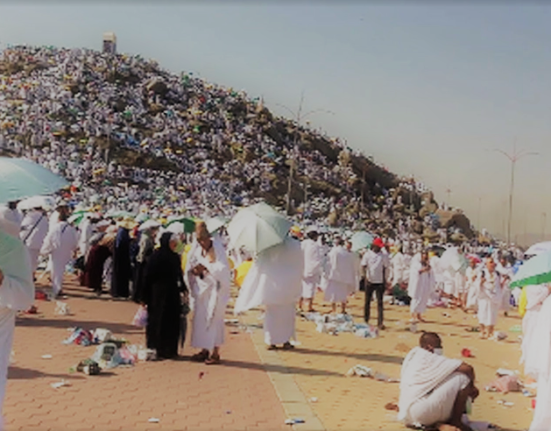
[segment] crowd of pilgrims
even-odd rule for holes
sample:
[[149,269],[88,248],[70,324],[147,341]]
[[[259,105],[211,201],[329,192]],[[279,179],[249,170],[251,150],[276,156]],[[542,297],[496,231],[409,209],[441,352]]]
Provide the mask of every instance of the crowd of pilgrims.
[[[93,212],[85,213],[79,224],[69,221],[71,210],[67,201],[59,200],[56,209],[49,214],[38,204],[22,213],[14,202],[0,209],[3,220],[11,226],[11,234],[19,236],[27,246],[31,258],[33,271],[37,270],[42,256],[49,258],[48,266],[54,298],[62,295],[63,278],[68,265],[72,265],[78,272],[81,285],[86,286],[99,296],[107,291],[114,298],[130,298],[139,304],[148,305],[151,327],[157,314],[171,321],[171,332],[161,323],[163,338],[172,333],[174,339],[178,339],[182,307],[189,307],[189,276],[202,276],[203,272],[185,274],[192,245],[201,243],[201,235],[207,239],[214,233],[225,264],[236,270],[243,262],[252,260],[245,250],[224,250],[229,242],[224,227],[209,233],[205,227],[194,235],[172,233],[153,218],[140,222],[130,216],[105,217]],[[384,329],[384,297],[392,297],[391,302],[410,306],[413,323],[423,322],[423,313],[428,306],[447,306],[478,311],[482,338],[492,337],[499,309],[506,313],[511,303],[517,303],[520,289],[510,291],[508,284],[513,274],[514,256],[497,249],[484,254],[462,247],[449,247],[466,256],[470,264],[465,272],[456,272],[440,263],[439,254],[420,242],[403,242],[385,238],[376,238],[370,248],[353,252],[349,232],[331,234],[321,226],[312,225],[304,230],[294,226],[289,235],[301,240],[304,266],[298,284],[301,289],[298,307],[301,311],[313,312],[315,292],[319,289],[324,291],[324,299],[331,303],[335,313],[338,303],[345,314],[347,299],[359,290],[365,291],[365,321],[369,323],[371,299],[376,297],[379,329]],[[169,356],[177,355],[177,345],[172,345]],[[162,286],[171,286],[171,293],[158,287],[158,282]],[[158,339],[148,331],[148,340]],[[215,310],[208,309],[204,312],[210,316]],[[212,350],[215,346],[209,342],[207,348]],[[281,343],[289,346],[290,338]],[[200,268],[207,268],[203,261]]]
[[[0,220],[3,231],[22,239],[32,259],[33,270],[37,269],[41,256],[49,258],[49,270],[54,298],[62,295],[63,278],[67,265],[73,262],[82,284],[101,296],[106,289],[113,298],[132,300],[147,312],[146,345],[156,351],[158,359],[177,359],[187,326],[187,313],[193,309],[190,345],[197,350],[190,359],[208,364],[220,364],[221,348],[225,341],[225,314],[231,295],[232,281],[240,288],[233,308],[236,315],[253,308],[263,306],[265,342],[268,349],[294,349],[296,315],[314,313],[320,299],[331,304],[331,312],[345,314],[349,298],[364,294],[364,321],[370,324],[372,298],[377,302],[377,328],[385,331],[385,301],[410,307],[412,327],[424,324],[423,314],[428,307],[453,307],[476,311],[480,326],[480,336],[485,339],[491,338],[500,311],[507,314],[510,303],[518,303],[520,289],[509,290],[508,284],[513,276],[514,256],[499,250],[473,250],[450,245],[444,254],[422,243],[407,244],[378,236],[370,246],[354,252],[349,233],[330,233],[319,224],[303,229],[294,226],[283,243],[253,257],[242,249],[233,248],[223,226],[210,224],[210,220],[196,221],[194,234],[175,234],[153,219],[141,222],[127,216],[103,217],[89,212],[77,226],[69,221],[70,208],[66,201],[59,201],[55,210],[49,214],[37,205],[21,214],[14,202],[0,209]],[[421,338],[420,347],[412,350],[403,365],[400,406],[396,406],[404,422],[431,424],[436,410],[456,424],[457,412],[450,407],[467,395],[474,400],[479,394],[474,385],[474,370],[460,361],[434,358],[442,349],[442,341],[437,334],[426,333]],[[534,339],[537,331],[534,318],[549,293],[547,286],[532,286],[528,291],[526,334],[522,344],[523,360],[528,373],[537,374],[539,369]],[[465,272],[452,270],[444,258],[449,250],[468,259],[469,267]],[[432,382],[439,395],[417,399],[412,395],[420,380]],[[431,370],[439,369],[450,378],[445,381],[433,374],[420,378],[428,369],[421,364],[431,362]],[[238,279],[239,269],[247,265],[244,278]],[[452,373],[452,365],[461,370],[461,376]]]

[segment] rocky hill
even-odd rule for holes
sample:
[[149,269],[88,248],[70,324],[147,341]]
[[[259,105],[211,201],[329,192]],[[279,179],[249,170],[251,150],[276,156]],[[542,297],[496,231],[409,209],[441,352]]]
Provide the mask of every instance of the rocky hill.
[[[5,139],[17,141],[25,148],[49,146],[52,141],[77,144],[77,150],[90,142],[105,153],[108,159],[124,166],[139,167],[200,175],[206,169],[215,169],[218,181],[239,182],[274,205],[285,205],[291,164],[295,162],[291,196],[296,208],[300,207],[305,198],[341,200],[348,197],[338,211],[360,214],[359,220],[373,221],[372,212],[380,209],[389,190],[394,190],[394,198],[401,197],[392,210],[397,214],[421,216],[436,213],[437,206],[432,196],[427,200],[419,193],[404,189],[400,177],[388,171],[360,153],[344,146],[340,141],[316,132],[285,118],[275,116],[264,106],[261,100],[248,97],[246,93],[215,85],[194,77],[192,73],[173,74],[161,68],[157,63],[145,60],[139,56],[109,55],[89,50],[18,46],[5,50],[0,60],[0,126]],[[474,237],[469,222],[464,215],[441,214],[444,227],[458,227],[467,238]],[[313,209],[316,216],[325,217],[330,215],[330,208],[317,207]]]

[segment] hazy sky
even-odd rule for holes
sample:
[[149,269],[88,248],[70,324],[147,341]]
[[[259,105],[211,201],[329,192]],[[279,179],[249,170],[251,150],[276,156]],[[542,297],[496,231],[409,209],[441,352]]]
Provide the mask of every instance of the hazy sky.
[[547,195],[551,182],[547,169],[551,156],[551,7],[539,2],[522,6],[520,2],[489,2],[484,5],[453,6],[453,2],[343,2],[230,2],[152,2],[93,2],[11,3],[0,3],[0,44],[37,44],[100,49],[102,32],[113,31],[117,34],[119,51],[138,54],[158,60],[161,65],[175,72],[190,71],[213,82],[247,91],[251,97],[263,96],[267,107],[278,113],[285,113],[277,103],[296,111],[302,90],[305,94],[305,110],[324,109],[333,111],[336,115],[317,114],[310,117],[312,124],[347,140],[353,148],[360,148],[398,174],[413,174],[431,187],[439,201],[447,201],[446,189],[451,188],[451,204],[463,207],[476,225],[481,201],[481,224],[497,233],[503,232],[510,177],[510,163],[503,155],[488,150],[498,148],[511,153],[516,138],[518,147],[537,152],[541,155],[524,159],[517,164],[513,232],[542,233],[543,212],[551,213],[551,202]]

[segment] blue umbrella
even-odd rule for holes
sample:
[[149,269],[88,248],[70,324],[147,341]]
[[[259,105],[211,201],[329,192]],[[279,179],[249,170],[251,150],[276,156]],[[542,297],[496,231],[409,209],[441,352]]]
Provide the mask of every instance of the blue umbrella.
[[69,185],[65,179],[53,173],[49,170],[31,161],[15,158],[0,157],[0,203],[4,203],[38,195],[47,195],[55,192]]

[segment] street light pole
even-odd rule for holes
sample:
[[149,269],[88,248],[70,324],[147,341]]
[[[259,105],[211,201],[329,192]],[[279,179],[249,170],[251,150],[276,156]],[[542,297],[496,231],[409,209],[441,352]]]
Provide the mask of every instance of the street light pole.
[[524,150],[517,151],[515,141],[513,152],[512,154],[506,153],[505,151],[498,149],[493,150],[504,155],[511,163],[511,173],[509,195],[508,211],[507,232],[507,243],[510,244],[511,242],[511,229],[513,209],[513,199],[515,179],[515,173],[516,163],[523,158],[527,156],[536,155],[540,155],[535,152],[527,152]]
[[542,214],[543,218],[542,227],[542,241],[546,240],[545,239],[546,223],[546,212],[543,212]]
[[[296,131],[293,142],[293,147],[292,152],[296,153],[297,149],[299,133],[300,133],[299,128],[303,119],[311,115],[317,113],[325,113],[335,115],[335,113],[331,111],[322,109],[318,109],[306,112],[305,114],[302,114],[304,98],[304,91],[302,91],[298,110],[296,113],[285,105],[277,104],[276,105],[283,108],[289,112],[296,121]],[[289,173],[286,206],[286,212],[288,216],[290,214],[291,202],[292,182],[295,170],[295,163],[297,162],[295,154],[292,154],[290,158],[290,169]]]

